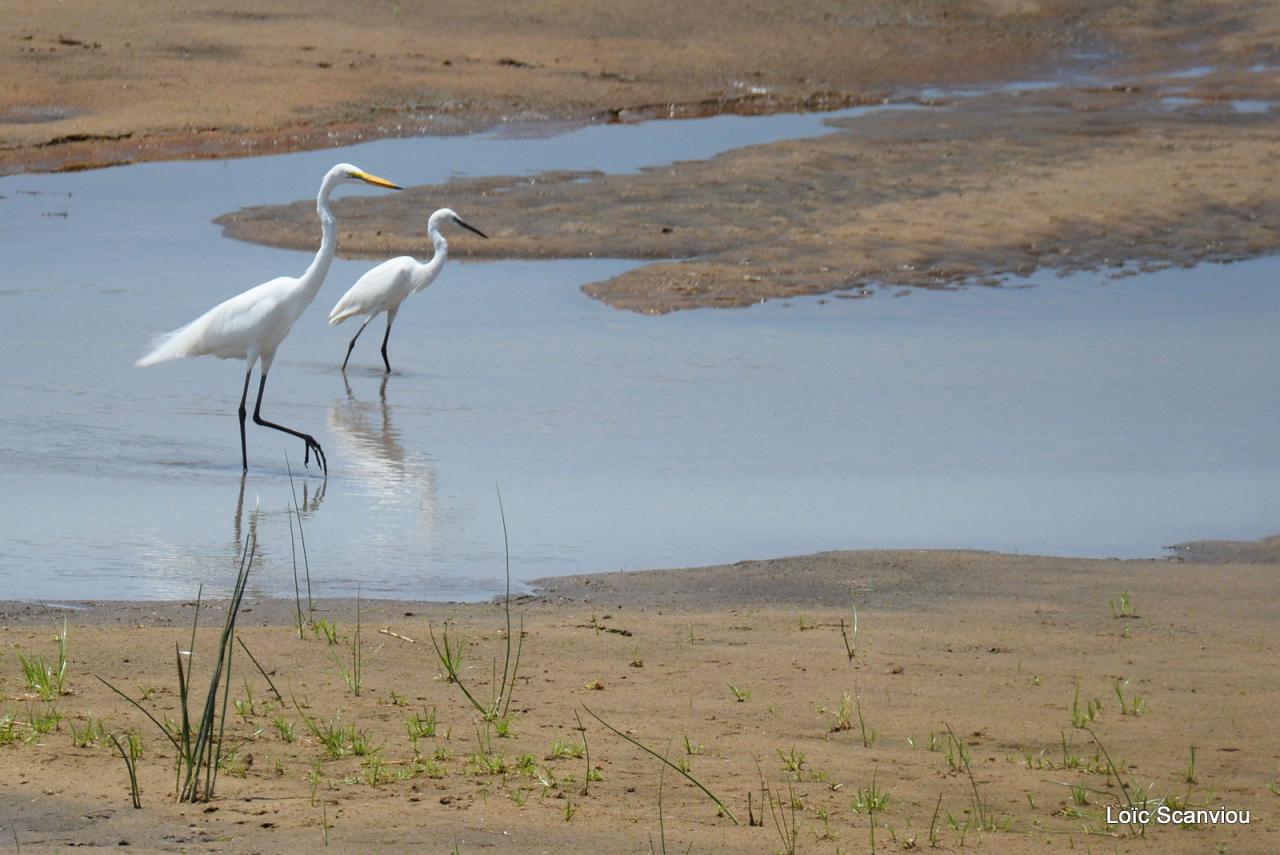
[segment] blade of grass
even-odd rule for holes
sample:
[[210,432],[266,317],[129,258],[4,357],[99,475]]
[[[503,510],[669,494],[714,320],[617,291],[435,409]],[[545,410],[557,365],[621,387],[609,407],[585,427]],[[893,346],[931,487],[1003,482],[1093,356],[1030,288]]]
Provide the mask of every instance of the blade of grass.
[[279,703],[283,706],[285,702],[281,694],[265,670],[240,637],[238,635],[236,640],[252,662],[257,668],[268,684]]
[[704,792],[735,825],[740,824],[732,812],[723,801],[689,773],[659,754],[630,736],[617,729],[592,711],[589,707],[583,705],[583,709],[611,732],[644,751],[676,771]]

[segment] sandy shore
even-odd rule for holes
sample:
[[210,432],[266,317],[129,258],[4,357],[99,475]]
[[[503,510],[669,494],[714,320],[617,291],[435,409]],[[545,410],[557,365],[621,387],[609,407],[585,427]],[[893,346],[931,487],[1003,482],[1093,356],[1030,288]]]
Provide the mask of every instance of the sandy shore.
[[[892,85],[992,79],[1012,68],[1037,67],[1066,50],[1089,45],[1087,23],[1113,20],[1144,28],[1152,20],[1188,23],[1152,1],[1118,13],[1104,3],[1045,3],[1022,0],[963,0],[955,3],[785,2],[745,11],[722,0],[586,3],[579,0],[540,0],[523,4],[405,3],[371,7],[332,2],[212,0],[173,6],[149,1],[104,7],[90,0],[18,3],[0,19],[0,70],[7,84],[0,96],[0,170],[76,168],[104,163],[184,156],[228,156],[332,145],[364,138],[466,128],[501,120],[665,114],[676,104],[682,111],[771,110],[844,103]],[[1200,24],[1225,16],[1211,4],[1192,4]]]
[[[155,726],[93,678],[98,674],[136,696],[160,719],[178,716],[172,650],[188,645],[192,604],[95,604],[69,614],[68,694],[42,702],[25,689],[15,654],[57,655],[51,631],[63,612],[5,604],[4,710],[15,719],[12,744],[0,746],[0,820],[25,851],[53,851],[73,845],[128,845],[131,851],[309,851],[329,845],[352,851],[645,852],[659,840],[659,762],[603,728],[586,710],[687,766],[741,821],[736,827],[693,785],[666,771],[661,815],[669,847],[704,852],[773,852],[782,845],[768,809],[759,828],[762,789],[794,800],[801,852],[869,851],[871,826],[860,800],[873,785],[890,798],[876,818],[878,852],[937,846],[1005,852],[1061,851],[1270,852],[1277,848],[1275,742],[1268,713],[1277,704],[1275,564],[1073,560],[964,552],[838,552],[701,569],[551,579],[513,607],[525,634],[510,738],[489,734],[458,688],[442,679],[428,636],[431,628],[464,640],[464,683],[488,700],[494,656],[502,668],[504,618],[499,606],[366,602],[362,607],[363,675],[360,697],[348,687],[356,609],[351,602],[322,602],[318,614],[337,625],[338,644],[293,629],[291,601],[247,601],[241,635],[264,665],[284,703],[242,655],[236,660],[226,742],[230,752],[212,804],[173,804],[173,749]],[[1105,824],[1105,806],[1126,799],[1099,746],[1104,746],[1133,797],[1252,811],[1252,825],[1133,828]],[[73,745],[92,720],[144,737],[139,773],[143,810],[130,809],[125,766],[110,744]],[[304,725],[303,714],[320,724],[353,724],[377,749],[368,755],[332,757]],[[410,742],[407,720],[435,711],[436,734]],[[28,724],[56,709],[62,720],[51,732],[33,735]],[[975,785],[988,821],[986,832],[972,827]],[[973,781],[949,741],[948,724],[965,746]],[[850,659],[839,625],[851,628],[856,605],[858,626]],[[587,761],[576,754],[585,735],[594,779],[584,793]],[[837,726],[844,696],[856,699],[845,730]],[[213,637],[203,629],[195,647],[206,664]],[[1134,617],[1116,617],[1124,591]]]

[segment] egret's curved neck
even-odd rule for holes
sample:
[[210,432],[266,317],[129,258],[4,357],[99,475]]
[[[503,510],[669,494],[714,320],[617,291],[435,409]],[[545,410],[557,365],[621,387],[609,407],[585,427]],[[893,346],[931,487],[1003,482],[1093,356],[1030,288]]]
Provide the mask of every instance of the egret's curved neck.
[[433,243],[434,253],[430,263],[437,265],[443,264],[447,260],[448,252],[448,245],[447,241],[435,223],[429,223],[428,233]]
[[336,222],[329,208],[329,197],[335,183],[326,178],[317,197],[317,209],[322,229],[322,238],[320,247],[313,260],[300,279],[304,289],[308,293],[307,302],[313,299],[326,278],[336,250]]

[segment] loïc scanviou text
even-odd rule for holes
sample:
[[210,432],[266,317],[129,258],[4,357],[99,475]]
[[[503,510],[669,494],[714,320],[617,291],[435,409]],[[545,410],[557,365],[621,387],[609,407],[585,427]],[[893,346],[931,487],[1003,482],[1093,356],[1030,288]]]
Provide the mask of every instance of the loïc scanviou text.
[[1250,811],[1224,808],[1202,809],[1175,809],[1163,804],[1153,809],[1120,807],[1109,804],[1106,809],[1106,820],[1107,824],[1137,825],[1144,826],[1154,823],[1158,825],[1245,825],[1251,822]]

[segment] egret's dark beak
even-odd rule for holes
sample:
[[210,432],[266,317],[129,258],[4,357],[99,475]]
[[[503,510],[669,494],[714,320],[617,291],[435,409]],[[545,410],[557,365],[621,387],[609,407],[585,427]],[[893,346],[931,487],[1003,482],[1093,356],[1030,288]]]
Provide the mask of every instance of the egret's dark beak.
[[456,224],[478,235],[483,238],[487,239],[487,235],[478,229],[455,217],[454,219]]

